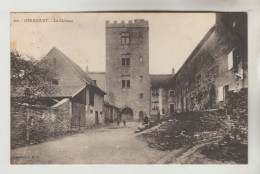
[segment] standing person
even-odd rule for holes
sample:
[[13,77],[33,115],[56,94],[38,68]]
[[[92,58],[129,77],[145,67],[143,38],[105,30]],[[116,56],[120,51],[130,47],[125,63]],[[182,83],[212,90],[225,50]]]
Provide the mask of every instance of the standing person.
[[126,127],[126,123],[127,117],[124,113],[122,116],[122,119],[124,127]]
[[117,127],[121,126],[120,125],[120,117],[121,116],[117,115]]

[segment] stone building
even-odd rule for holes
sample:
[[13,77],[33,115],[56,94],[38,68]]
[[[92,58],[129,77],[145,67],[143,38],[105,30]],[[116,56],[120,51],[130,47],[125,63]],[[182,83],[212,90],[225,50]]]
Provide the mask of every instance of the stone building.
[[106,72],[88,73],[96,82],[100,88],[107,92],[106,102],[119,108],[119,112],[123,115],[128,115],[129,119],[142,120],[145,115],[156,121],[162,115],[173,112],[180,112],[206,110],[216,108],[222,108],[226,106],[227,94],[228,91],[238,91],[242,88],[247,88],[248,80],[247,76],[248,72],[247,65],[247,17],[245,13],[216,13],[216,23],[208,32],[190,55],[176,74],[173,68],[172,74],[164,75],[149,75],[149,34],[148,21],[139,19],[134,21],[117,23],[116,21],[112,23],[106,21]]
[[175,96],[168,101],[174,105],[174,111],[179,112],[205,110],[215,108],[221,108],[225,107],[228,91],[234,91],[236,92],[243,88],[248,88],[247,47],[247,17],[246,13],[216,13],[216,24],[212,27],[190,55],[174,77],[171,85],[175,92]]
[[43,97],[53,102],[53,108],[57,107],[65,102],[67,103],[67,110],[71,118],[71,127],[83,127],[96,125],[104,123],[103,109],[104,105],[104,96],[106,93],[96,85],[94,81],[89,77],[85,71],[84,71],[77,65],[59,50],[55,47],[50,50],[48,54],[42,59],[40,63],[46,64],[49,69],[52,69],[52,72],[54,72],[55,80],[52,81],[52,85],[55,90],[49,95]]
[[175,92],[170,88],[170,84],[174,75],[174,71],[173,70],[173,74],[157,75],[150,75],[151,79],[151,104],[150,102],[151,108],[150,113],[150,117],[152,120],[156,120],[160,119],[160,116],[166,114],[170,112],[171,105],[168,102],[169,99],[174,96],[173,95],[172,92]]
[[148,21],[141,19],[137,19],[126,23],[123,21],[120,23],[115,22],[111,23],[107,20],[106,25],[106,83],[107,101],[110,103],[119,107],[122,116],[126,115],[128,119],[138,120],[145,115],[149,115],[150,109],[150,93],[151,87],[149,71],[149,33]]

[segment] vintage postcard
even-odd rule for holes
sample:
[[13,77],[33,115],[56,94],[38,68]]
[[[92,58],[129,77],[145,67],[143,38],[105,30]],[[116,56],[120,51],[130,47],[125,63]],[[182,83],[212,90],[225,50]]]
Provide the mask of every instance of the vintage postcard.
[[247,13],[242,12],[106,12],[88,12],[84,13],[10,13],[11,112],[10,117],[11,140],[10,163],[15,164],[248,164],[248,30]]

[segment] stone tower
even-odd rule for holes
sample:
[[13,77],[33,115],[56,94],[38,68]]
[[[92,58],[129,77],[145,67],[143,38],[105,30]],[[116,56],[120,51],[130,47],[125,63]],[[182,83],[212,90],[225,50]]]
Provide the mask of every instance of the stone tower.
[[138,120],[142,120],[146,114],[149,118],[150,104],[150,88],[149,63],[149,32],[148,21],[141,19],[137,19],[126,23],[122,20],[120,24],[114,20],[113,24],[106,20],[106,82],[107,100],[120,108],[122,116],[126,116],[130,119]]

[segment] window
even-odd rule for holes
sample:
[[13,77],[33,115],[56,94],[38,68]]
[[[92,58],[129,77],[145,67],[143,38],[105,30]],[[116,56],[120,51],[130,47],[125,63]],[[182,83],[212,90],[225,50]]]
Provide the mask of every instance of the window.
[[152,89],[152,96],[155,96],[153,97],[157,96],[158,97],[159,96],[158,89]]
[[126,61],[125,60],[127,59],[123,58],[122,59],[122,66],[125,66],[126,65]]
[[59,83],[58,79],[53,79],[52,81],[52,85],[59,85]]
[[159,105],[158,101],[154,101],[153,103],[152,101],[152,110],[158,110],[159,109]]
[[93,80],[95,84],[96,84],[96,80]]
[[127,88],[130,88],[130,80],[127,80]]
[[233,67],[233,51],[231,51],[228,55],[228,70],[231,70]]
[[94,90],[91,86],[89,89],[89,105],[94,106]]
[[224,85],[226,86],[220,86],[218,89],[218,100],[221,101],[226,101],[227,97],[227,94],[229,89],[229,85]]
[[93,112],[93,110],[90,110],[91,115]]
[[128,40],[130,40],[129,35],[129,33],[126,33],[126,43],[124,44],[129,44],[130,41]]
[[143,79],[143,76],[140,76],[140,81],[144,80]]
[[121,44],[125,44],[125,33],[123,33],[125,32],[121,33]]
[[56,58],[54,56],[54,64],[56,64]]
[[122,32],[121,35],[121,44],[129,44],[130,42],[130,38],[129,33]]
[[174,97],[175,95],[175,91],[174,90],[170,90],[170,97]]
[[130,54],[122,54],[122,66],[129,66],[130,64]]
[[122,88],[125,88],[125,80],[122,80]]
[[144,62],[143,61],[143,58],[141,56],[139,59],[140,63]]
[[127,88],[125,87],[130,88],[130,80],[122,80],[122,88]]
[[143,93],[140,93],[140,98],[143,98]]

